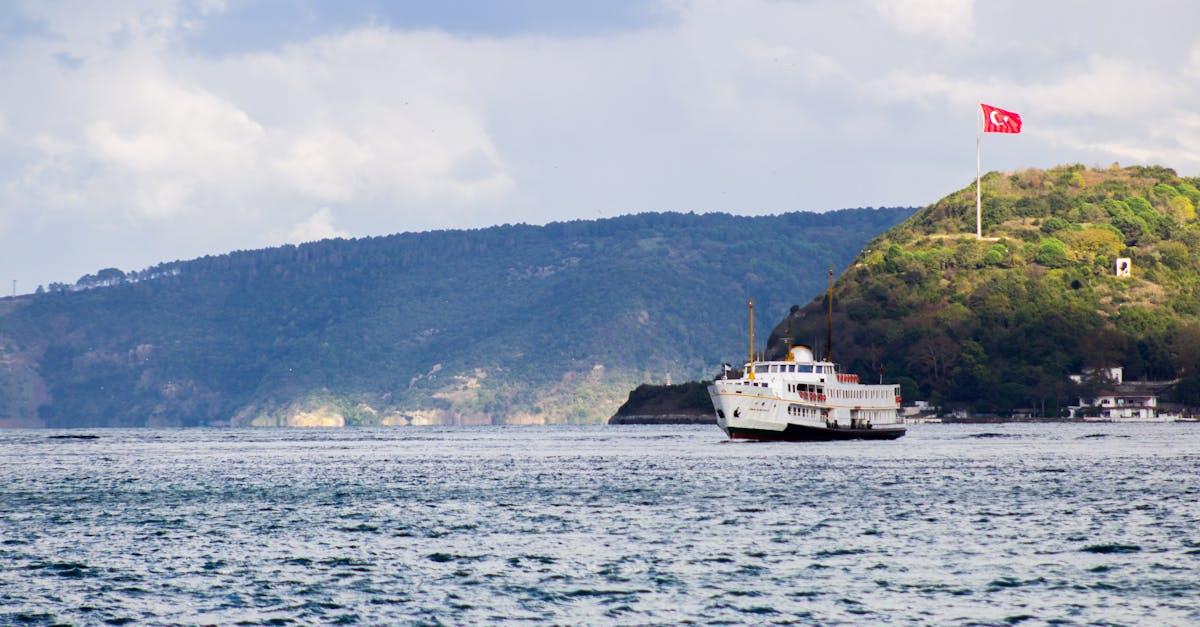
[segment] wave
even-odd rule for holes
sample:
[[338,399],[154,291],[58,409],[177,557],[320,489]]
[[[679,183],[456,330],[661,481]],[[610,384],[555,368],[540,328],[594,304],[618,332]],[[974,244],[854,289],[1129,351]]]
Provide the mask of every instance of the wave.
[[1110,543],[1085,546],[1082,550],[1084,552],[1100,554],[1121,554],[1141,552],[1141,546],[1130,544]]

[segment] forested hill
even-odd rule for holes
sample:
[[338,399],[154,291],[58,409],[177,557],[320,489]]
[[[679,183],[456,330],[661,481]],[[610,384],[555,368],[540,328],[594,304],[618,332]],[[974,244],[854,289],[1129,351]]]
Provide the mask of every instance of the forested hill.
[[508,225],[470,231],[444,231],[349,240],[332,240],[169,263],[129,275],[111,268],[37,295],[0,300],[0,425],[90,426],[99,425],[344,424],[589,422],[606,419],[636,384],[711,375],[721,361],[743,353],[746,298],[756,297],[762,314],[778,319],[792,303],[820,291],[827,265],[845,266],[868,240],[912,214],[912,209],[862,209],[759,217],[657,213],[538,226]]
[[[946,197],[870,243],[836,284],[834,358],[850,370],[874,380],[882,367],[886,378],[901,383],[908,399],[928,399],[945,406],[1003,413],[1026,407],[1049,415],[1076,396],[1067,376],[1086,368],[1124,366],[1126,379],[1180,380],[1175,389],[1176,401],[1200,405],[1200,224],[1197,220],[1200,181],[1161,167],[1091,169],[1076,165],[987,175],[982,182],[985,241],[974,238],[975,196],[973,184]],[[791,315],[794,340],[808,344],[825,337],[821,298]],[[782,354],[787,319],[773,330],[770,354]],[[1132,259],[1132,277],[1117,278],[1114,261],[1125,256]]]

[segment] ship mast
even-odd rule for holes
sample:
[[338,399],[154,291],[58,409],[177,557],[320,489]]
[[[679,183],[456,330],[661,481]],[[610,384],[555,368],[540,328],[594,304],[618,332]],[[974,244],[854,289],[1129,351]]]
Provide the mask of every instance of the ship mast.
[[833,269],[831,266],[828,271],[827,318],[826,356],[825,361],[833,362],[833,354],[832,350],[833,342],[833,322],[832,318],[833,302]]
[[787,317],[786,340],[786,347],[787,351],[786,356],[786,361],[794,361],[792,351],[792,315],[790,311]]
[[748,300],[749,318],[749,362],[747,367],[748,373],[748,378],[752,380],[755,378],[754,373],[755,352],[754,347],[754,304],[753,299]]

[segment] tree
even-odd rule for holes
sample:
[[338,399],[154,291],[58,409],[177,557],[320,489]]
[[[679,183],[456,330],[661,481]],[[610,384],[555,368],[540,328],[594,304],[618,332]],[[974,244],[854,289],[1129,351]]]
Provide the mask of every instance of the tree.
[[1039,244],[1035,256],[1035,261],[1043,265],[1050,267],[1061,267],[1066,265],[1069,261],[1067,249],[1066,245],[1059,239],[1052,237],[1044,238]]
[[1111,259],[1119,255],[1124,246],[1120,233],[1121,232],[1107,225],[1086,227],[1078,231],[1069,232],[1062,234],[1063,240],[1069,245],[1071,250],[1081,253],[1087,259],[1103,256]]
[[1066,220],[1062,218],[1055,216],[1049,218],[1042,223],[1040,228],[1043,233],[1050,234],[1060,231],[1069,227],[1070,223]]
[[1200,374],[1190,375],[1181,378],[1174,388],[1174,396],[1176,401],[1190,407],[1200,407]]
[[982,264],[986,266],[997,266],[1003,264],[1007,259],[1009,255],[1009,250],[1003,243],[997,243],[989,247],[982,260]]
[[1200,205],[1200,190],[1190,183],[1182,182],[1176,186],[1180,193],[1182,195],[1188,198],[1194,206]]
[[1146,222],[1141,218],[1129,212],[1124,212],[1117,215],[1112,218],[1112,225],[1121,231],[1124,236],[1124,240],[1126,244],[1132,246],[1136,245],[1146,236],[1150,229]]
[[1184,244],[1174,241],[1163,241],[1156,246],[1163,263],[1174,270],[1178,270],[1184,268],[1187,264],[1189,260],[1189,250]]
[[913,349],[910,361],[920,370],[926,373],[931,379],[931,383],[935,384],[943,379],[959,351],[959,347],[947,337],[940,335],[920,341]]
[[1200,322],[1191,321],[1180,326],[1173,338],[1172,364],[1177,372],[1185,375],[1200,376]]
[[900,385],[901,396],[904,402],[911,403],[916,400],[919,400],[920,388],[918,382],[914,379],[910,377],[904,376],[895,379],[895,383]]
[[1193,201],[1182,195],[1178,195],[1168,199],[1168,206],[1171,216],[1178,222],[1186,222],[1195,220],[1197,216],[1195,207]]
[[105,285],[113,285],[124,281],[126,277],[125,273],[119,269],[115,268],[105,268],[97,272],[95,276],[95,282]]

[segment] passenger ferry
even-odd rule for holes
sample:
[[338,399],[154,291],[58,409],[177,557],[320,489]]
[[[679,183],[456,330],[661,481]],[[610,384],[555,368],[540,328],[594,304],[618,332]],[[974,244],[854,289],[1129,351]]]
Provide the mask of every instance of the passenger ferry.
[[897,439],[907,432],[899,413],[901,399],[898,385],[860,385],[857,375],[837,373],[835,364],[825,361],[814,361],[811,349],[802,345],[791,349],[785,361],[753,362],[747,364],[742,377],[717,379],[708,389],[716,411],[718,424],[731,439],[784,440],[801,441],[855,439]]
[[[785,360],[756,362],[754,358],[753,301],[750,306],[750,358],[738,378],[731,378],[728,371],[707,388],[715,408],[718,426],[732,439],[807,441],[861,439],[897,439],[907,432],[899,412],[902,401],[898,385],[868,385],[860,383],[857,375],[838,373],[836,365],[830,360],[816,360],[811,349],[805,346],[789,347]],[[832,318],[830,309],[828,346],[832,347]]]

